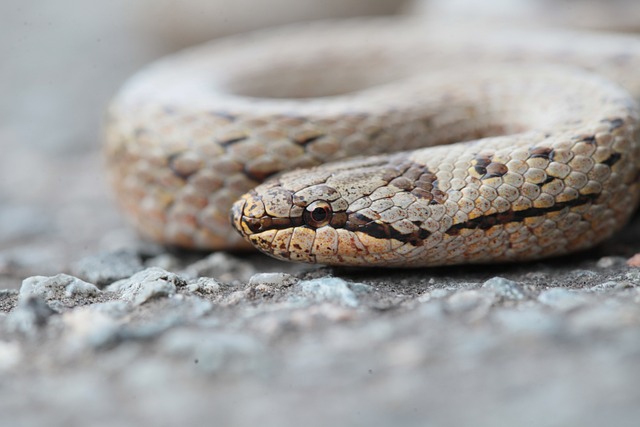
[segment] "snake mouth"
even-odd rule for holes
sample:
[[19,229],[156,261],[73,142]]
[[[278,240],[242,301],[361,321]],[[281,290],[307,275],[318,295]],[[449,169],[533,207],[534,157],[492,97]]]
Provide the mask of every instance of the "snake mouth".
[[268,214],[264,211],[264,207],[258,195],[253,191],[246,194],[232,205],[230,216],[230,221],[236,231],[247,240],[250,241],[252,236],[272,230],[282,230],[303,225],[303,218],[299,216],[287,217],[275,217]]

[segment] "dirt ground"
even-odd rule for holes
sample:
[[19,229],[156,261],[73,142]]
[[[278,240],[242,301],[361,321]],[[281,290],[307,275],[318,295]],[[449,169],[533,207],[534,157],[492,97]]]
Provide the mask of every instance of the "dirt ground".
[[640,269],[627,266],[627,260],[640,251],[640,216],[612,239],[594,250],[559,259],[525,264],[408,270],[359,270],[285,264],[260,255],[177,253],[138,239],[116,212],[103,178],[100,148],[102,114],[109,98],[128,75],[152,59],[193,41],[201,34],[165,37],[150,27],[139,30],[140,17],[124,0],[79,6],[68,1],[31,4],[12,0],[0,3],[0,118],[0,334],[0,426],[214,425],[477,426],[638,426],[640,413]]

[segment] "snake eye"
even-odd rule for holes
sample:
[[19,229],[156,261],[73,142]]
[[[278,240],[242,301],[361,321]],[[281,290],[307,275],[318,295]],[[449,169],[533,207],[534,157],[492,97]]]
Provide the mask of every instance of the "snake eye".
[[327,202],[323,201],[317,201],[310,204],[305,210],[303,214],[303,218],[305,223],[309,226],[314,228],[318,228],[327,225],[331,221],[333,212],[331,206]]

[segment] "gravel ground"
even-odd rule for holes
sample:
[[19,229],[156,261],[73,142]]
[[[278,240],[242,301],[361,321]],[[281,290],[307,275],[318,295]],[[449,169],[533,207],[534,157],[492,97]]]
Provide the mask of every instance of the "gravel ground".
[[13,0],[1,3],[0,53],[11,60],[0,66],[0,115],[9,119],[0,123],[1,158],[0,219],[0,426],[136,425],[141,426],[185,425],[428,426],[636,426],[640,424],[640,272],[631,258],[640,251],[640,216],[609,242],[591,251],[555,260],[525,264],[412,270],[355,270],[285,264],[257,254],[181,254],[138,240],[122,222],[111,204],[102,179],[99,151],[99,123],[105,101],[127,74],[174,46],[112,23],[128,21],[124,2],[113,2],[88,23],[81,9],[70,15],[45,3],[30,7]]

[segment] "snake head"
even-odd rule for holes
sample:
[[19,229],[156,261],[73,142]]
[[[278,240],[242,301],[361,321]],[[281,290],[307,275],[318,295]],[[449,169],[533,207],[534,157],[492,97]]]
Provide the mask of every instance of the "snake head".
[[295,191],[287,188],[278,181],[264,184],[246,194],[233,205],[231,215],[232,224],[241,235],[261,251],[280,259],[307,262],[327,262],[335,258],[338,253],[336,230],[343,229],[346,223],[348,203],[335,188],[322,184]]
[[349,265],[389,265],[395,263],[404,264],[406,259],[397,248],[404,245],[408,247],[421,246],[430,233],[407,219],[406,206],[412,204],[414,211],[429,203],[410,192],[412,188],[400,188],[405,180],[395,178],[408,170],[401,157],[396,156],[380,156],[366,160],[353,160],[324,165],[315,169],[285,173],[256,187],[235,203],[232,208],[231,221],[235,229],[247,240],[262,252],[283,260],[315,263]]

